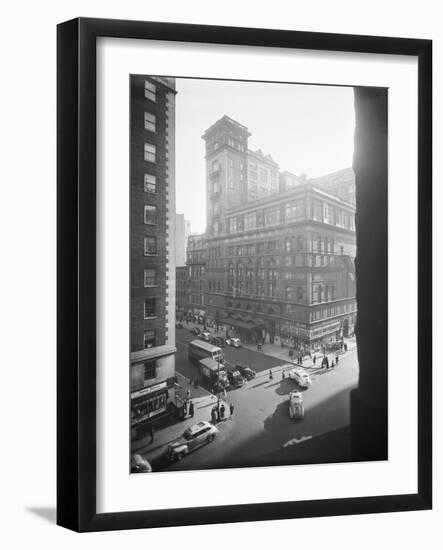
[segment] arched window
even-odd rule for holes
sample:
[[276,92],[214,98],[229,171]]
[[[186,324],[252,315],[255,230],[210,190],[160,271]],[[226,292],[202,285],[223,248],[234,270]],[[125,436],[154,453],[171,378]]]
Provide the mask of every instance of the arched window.
[[275,262],[272,258],[271,260],[267,262],[267,295],[271,297],[275,296],[276,289],[277,285],[277,271]]
[[262,266],[261,260],[260,258],[257,262],[256,267],[256,294],[260,296],[264,296],[264,275],[265,271],[263,267]]
[[249,261],[246,268],[245,290],[247,294],[252,294],[254,290],[253,288],[254,274],[253,266],[251,261]]
[[228,292],[233,292],[234,285],[235,283],[234,279],[235,277],[235,273],[234,266],[230,263],[228,266]]
[[237,292],[242,292],[244,289],[244,267],[242,263],[241,262],[237,264],[237,275],[236,284]]

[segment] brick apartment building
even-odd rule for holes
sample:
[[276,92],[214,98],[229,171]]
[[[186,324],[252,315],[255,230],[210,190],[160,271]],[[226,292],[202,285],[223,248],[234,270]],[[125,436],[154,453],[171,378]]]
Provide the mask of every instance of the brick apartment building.
[[131,249],[130,266],[131,270],[130,357],[131,423],[134,428],[139,424],[157,420],[160,416],[168,414],[175,399],[175,175],[175,80],[171,78],[152,77],[143,75],[130,75],[131,110],[130,115],[130,190]]

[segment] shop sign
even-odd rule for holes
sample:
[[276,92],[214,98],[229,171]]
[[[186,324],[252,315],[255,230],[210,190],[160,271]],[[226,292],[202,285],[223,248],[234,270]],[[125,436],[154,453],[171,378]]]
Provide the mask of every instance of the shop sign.
[[132,399],[136,398],[149,394],[167,387],[167,381],[165,381],[143,389],[139,391],[132,394]]

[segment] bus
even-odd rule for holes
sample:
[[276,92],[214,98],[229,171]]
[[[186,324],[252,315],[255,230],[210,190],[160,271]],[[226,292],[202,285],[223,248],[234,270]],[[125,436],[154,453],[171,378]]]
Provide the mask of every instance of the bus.
[[194,340],[189,343],[188,350],[188,357],[191,362],[198,364],[199,360],[206,358],[210,358],[216,361],[223,362],[224,360],[224,356],[222,350],[218,347],[201,340]]

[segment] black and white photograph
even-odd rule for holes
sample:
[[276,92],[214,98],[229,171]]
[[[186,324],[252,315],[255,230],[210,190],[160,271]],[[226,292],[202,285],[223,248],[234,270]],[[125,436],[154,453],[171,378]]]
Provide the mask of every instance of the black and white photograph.
[[[359,376],[357,289],[355,262],[357,256],[355,175],[353,170],[355,131],[354,87],[210,79],[131,74],[130,79],[130,458],[132,473],[351,462],[361,455],[350,448],[351,394],[358,386]],[[371,460],[387,460],[386,445],[371,452]],[[379,388],[378,400],[387,395],[387,387]],[[372,352],[377,362],[377,342],[372,342]],[[373,413],[386,411],[386,402]]]

